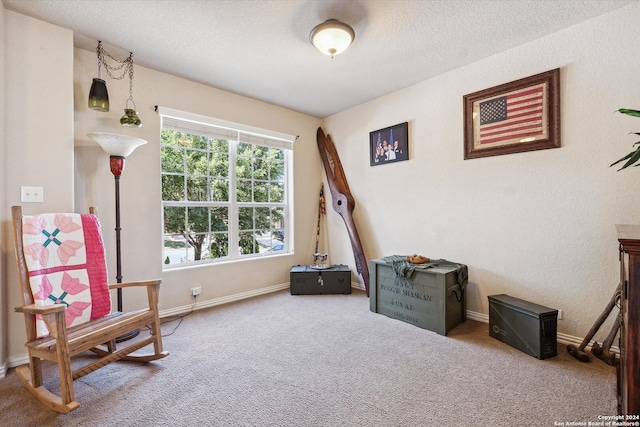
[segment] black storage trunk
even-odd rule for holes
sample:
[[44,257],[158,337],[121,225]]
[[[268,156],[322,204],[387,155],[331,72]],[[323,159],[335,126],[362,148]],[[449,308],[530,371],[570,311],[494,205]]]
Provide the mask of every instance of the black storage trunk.
[[498,295],[488,296],[489,304],[489,335],[540,360],[557,356],[557,310],[502,294]]
[[339,265],[333,265],[325,269],[315,269],[309,266],[301,265],[293,266],[290,272],[290,294],[295,295],[328,294],[351,294],[351,272],[347,265]]

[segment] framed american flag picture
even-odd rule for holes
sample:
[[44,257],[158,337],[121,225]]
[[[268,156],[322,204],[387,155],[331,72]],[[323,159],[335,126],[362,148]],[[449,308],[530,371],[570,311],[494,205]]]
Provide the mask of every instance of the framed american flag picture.
[[464,96],[464,160],[468,159],[560,147],[560,127],[559,68]]

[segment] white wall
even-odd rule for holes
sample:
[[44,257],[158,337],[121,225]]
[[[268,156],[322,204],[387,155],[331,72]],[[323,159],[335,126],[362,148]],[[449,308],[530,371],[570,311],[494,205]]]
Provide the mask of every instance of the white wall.
[[[637,170],[617,173],[607,165],[629,151],[634,140],[627,133],[640,130],[639,120],[612,113],[620,107],[639,108],[640,88],[637,84],[640,5],[636,4],[327,118],[321,125],[336,143],[356,203],[355,216],[367,258],[416,252],[467,264],[470,268],[469,309],[487,314],[486,295],[504,292],[564,310],[565,319],[559,323],[561,333],[584,336],[617,283],[617,246],[613,224],[637,222],[640,204],[636,196]],[[162,276],[161,310],[189,305],[189,287],[201,285],[203,301],[286,283],[291,264],[308,264],[314,247],[318,188],[323,174],[314,136],[320,120],[137,66],[133,93],[144,125],[140,130],[127,131],[116,124],[129,93],[126,81],[108,81],[113,111],[105,114],[87,110],[86,101],[96,62],[94,53],[73,48],[71,32],[4,9],[4,50],[0,55],[5,68],[5,121],[3,171],[5,195],[0,216],[3,225],[1,306],[11,335],[0,339],[0,352],[13,356],[24,354],[23,319],[12,310],[20,301],[9,229],[9,206],[19,203],[20,185],[44,185],[45,204],[25,205],[26,210],[85,210],[90,204],[99,207],[108,249],[114,247],[113,181],[106,154],[85,136],[89,130],[130,132],[150,141],[130,156],[122,181],[123,270],[126,281]],[[283,257],[162,272],[158,116],[152,111],[155,104],[301,136],[295,144],[295,255]],[[463,95],[557,67],[561,67],[562,148],[463,161]],[[374,167],[369,167],[368,132],[405,121],[410,121],[410,161]],[[355,272],[351,249],[342,219],[328,206],[326,248],[333,263],[348,263]],[[141,295],[125,293],[125,308],[141,305]],[[111,278],[115,278],[113,249],[108,254]]]
[[[123,272],[124,280],[141,280],[157,277],[164,279],[159,302],[161,310],[187,307],[191,302],[189,287],[202,286],[201,302],[287,284],[290,265],[307,263],[313,251],[317,205],[317,194],[321,181],[321,166],[315,142],[315,132],[320,123],[318,119],[141,67],[135,66],[134,97],[144,127],[128,131],[119,124],[128,94],[128,82],[107,79],[111,104],[110,113],[99,113],[88,109],[87,100],[90,83],[97,72],[95,53],[73,48],[73,32],[5,10],[6,50],[3,63],[6,68],[6,104],[12,107],[6,111],[6,169],[2,172],[7,191],[1,214],[5,234],[2,247],[2,268],[9,270],[2,282],[2,290],[8,294],[1,311],[7,313],[9,336],[1,339],[10,365],[15,361],[23,362],[25,334],[22,317],[12,310],[21,303],[15,267],[9,205],[20,204],[19,186],[44,186],[45,204],[23,204],[25,212],[48,211],[69,211],[86,212],[89,206],[98,207],[105,237],[110,278],[115,283],[115,222],[114,179],[109,169],[107,155],[85,135],[90,131],[107,131],[132,134],[148,140],[148,144],[136,150],[127,160],[121,184]],[[154,111],[155,104],[300,136],[294,145],[294,201],[295,207],[294,242],[295,254],[256,260],[162,271],[161,200],[159,140],[159,118]],[[146,300],[146,293],[125,290],[124,309],[142,306]],[[105,44],[107,49],[118,56],[127,55]]]
[[[368,259],[395,254],[417,253],[469,265],[468,310],[488,314],[487,295],[505,293],[563,310],[565,318],[558,323],[559,332],[581,337],[585,335],[618,283],[616,223],[636,223],[640,216],[640,200],[637,196],[640,175],[637,169],[617,172],[608,165],[630,151],[635,140],[629,133],[640,130],[640,120],[614,113],[619,107],[640,109],[640,63],[636,53],[640,51],[640,4],[636,3],[622,9],[334,115],[324,120],[324,128],[336,144],[357,205],[354,214]],[[463,161],[463,95],[556,68],[561,68],[561,148]],[[368,132],[409,121],[410,161],[369,167]],[[354,261],[341,218],[331,210],[328,217],[331,245],[329,250],[334,259]]]
[[[90,205],[98,205],[107,247],[111,278],[115,280],[115,247],[114,216],[114,179],[109,169],[107,155],[85,135],[91,131],[110,131],[126,133],[146,139],[148,143],[135,151],[127,160],[120,186],[121,192],[123,269],[124,281],[160,277],[164,280],[160,295],[160,309],[165,310],[191,305],[190,287],[202,286],[199,301],[207,301],[288,283],[290,267],[295,264],[306,263],[311,259],[317,208],[317,195],[321,182],[321,166],[314,136],[321,120],[311,117],[135,65],[134,97],[143,125],[140,129],[124,129],[119,124],[128,94],[128,81],[107,80],[111,106],[110,113],[100,113],[87,109],[87,98],[91,80],[97,72],[95,52],[75,49],[75,93],[76,183],[76,211],[83,211]],[[294,144],[294,201],[295,207],[294,240],[295,254],[282,256],[162,271],[161,185],[160,176],[159,117],[154,111],[155,104],[233,122],[300,136]],[[127,290],[123,298],[125,309],[144,303],[142,293],[135,295]],[[127,53],[119,53],[106,44],[106,49],[123,58]]]
[[16,269],[10,218],[10,206],[20,204],[20,186],[41,186],[44,190],[44,203],[31,203],[23,204],[24,213],[70,211],[73,207],[73,35],[70,31],[5,9],[3,21],[5,44],[4,58],[5,76],[5,150],[3,176],[5,187],[4,202],[0,213],[4,230],[2,249],[3,269],[7,269],[3,276],[2,287],[7,296],[3,303],[2,310],[7,313],[7,328],[10,333],[7,349],[9,357],[24,352],[24,322],[21,314],[15,313],[13,308],[22,304]]

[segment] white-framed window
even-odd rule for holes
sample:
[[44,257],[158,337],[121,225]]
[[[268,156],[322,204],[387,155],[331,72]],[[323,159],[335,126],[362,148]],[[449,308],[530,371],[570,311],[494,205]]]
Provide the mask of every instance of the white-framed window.
[[292,188],[293,136],[161,107],[157,110],[161,117],[161,135],[160,139],[163,223],[163,261],[165,267],[171,267],[282,254],[292,252]]

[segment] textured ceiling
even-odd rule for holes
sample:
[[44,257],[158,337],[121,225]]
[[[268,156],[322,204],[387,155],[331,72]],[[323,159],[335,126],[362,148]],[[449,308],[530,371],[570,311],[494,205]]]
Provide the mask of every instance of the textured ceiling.
[[[322,118],[410,85],[595,17],[639,0],[202,0],[2,0],[6,8],[73,30],[75,46],[93,51],[99,39],[116,57],[124,57],[132,50],[136,64]],[[309,42],[309,34],[313,27],[331,17],[352,25],[356,34],[355,41],[346,52],[332,59],[318,52]]]

